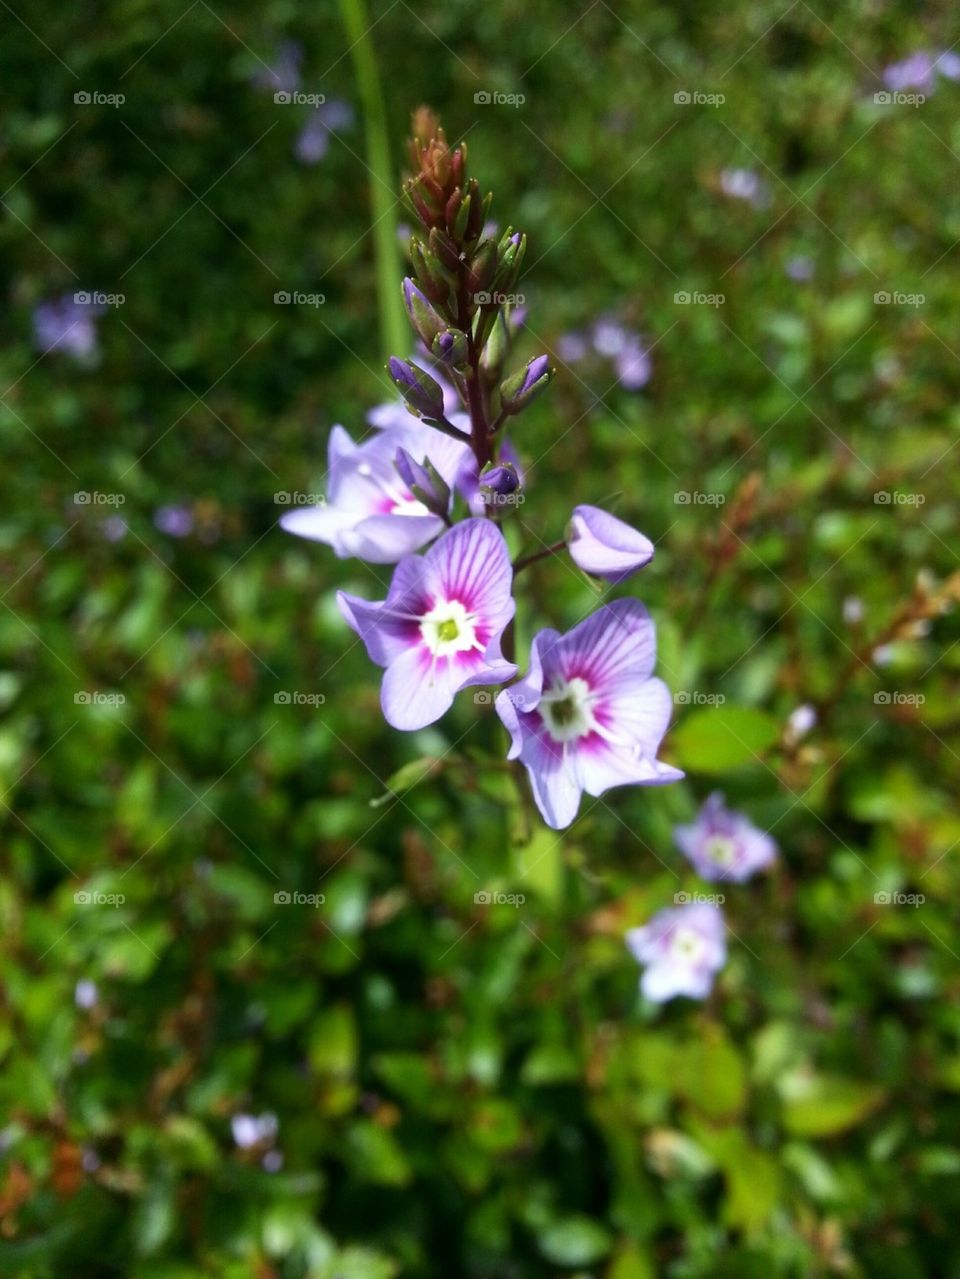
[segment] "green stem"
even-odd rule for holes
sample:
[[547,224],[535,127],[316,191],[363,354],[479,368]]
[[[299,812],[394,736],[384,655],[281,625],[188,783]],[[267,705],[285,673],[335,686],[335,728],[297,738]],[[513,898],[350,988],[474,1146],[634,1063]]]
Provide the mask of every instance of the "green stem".
[[392,170],[384,101],[365,0],[340,0],[341,15],[351,46],[351,56],[363,109],[367,163],[371,174],[371,206],[375,252],[379,320],[384,360],[391,355],[405,356],[410,348],[409,332],[402,303],[399,283],[402,275],[398,238],[398,207]]

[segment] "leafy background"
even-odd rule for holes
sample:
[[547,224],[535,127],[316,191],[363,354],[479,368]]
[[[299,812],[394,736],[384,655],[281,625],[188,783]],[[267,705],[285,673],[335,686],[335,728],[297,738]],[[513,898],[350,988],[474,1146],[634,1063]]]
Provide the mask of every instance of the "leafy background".
[[[658,541],[655,563],[630,585],[658,619],[661,673],[682,696],[665,756],[689,770],[683,785],[608,793],[560,837],[530,822],[507,780],[478,762],[504,742],[492,713],[465,695],[445,721],[413,737],[387,731],[377,709],[377,676],[334,610],[335,584],[376,596],[388,574],[280,534],[275,492],[319,487],[331,423],[362,431],[365,411],[384,397],[362,115],[312,168],[292,152],[305,112],[250,84],[284,37],[304,44],[304,87],[360,104],[340,11],[331,4],[111,0],[98,5],[4,6],[1,238],[5,269],[0,417],[4,445],[0,905],[0,1275],[156,1279],[385,1279],[389,1276],[960,1276],[960,1011],[956,937],[959,630],[956,597],[958,94],[947,78],[921,107],[875,105],[882,67],[918,48],[949,48],[957,34],[946,4],[667,4],[378,3],[371,16],[395,157],[412,107],[430,100],[496,195],[496,217],[528,230],[526,356],[611,312],[653,344],[650,386],[627,393],[603,363],[568,365],[515,434],[530,479],[516,540],[554,539],[575,500],[607,504]],[[696,884],[670,835],[715,786],[776,836],[783,854],[773,874],[727,892],[730,963],[706,1004],[643,1005],[621,934]],[[96,367],[35,350],[30,313],[39,301],[82,288],[125,294],[100,320]],[[571,625],[596,604],[597,589],[559,560],[530,573],[520,611],[521,651],[538,624]],[[721,171],[751,168],[770,190],[764,208],[722,194]],[[232,1116],[275,1114],[276,1138],[239,1150]],[[157,509],[187,505],[195,530],[180,540],[159,531]],[[785,728],[792,710],[817,705],[819,724],[798,743]],[[273,305],[279,289],[323,292],[323,307]],[[522,107],[475,104],[480,89],[525,95]],[[78,90],[125,94],[122,106],[73,104]],[[723,305],[677,305],[677,290],[724,294]],[[123,495],[122,508],[75,502],[78,490]],[[876,305],[877,291],[924,295],[922,305]],[[675,103],[677,91],[725,95],[722,105]],[[321,706],[275,702],[283,690],[323,695]],[[491,890],[525,896],[521,906],[476,904]],[[83,904],[75,893],[123,894],[122,905]],[[274,901],[294,891],[325,896],[318,907]],[[123,694],[122,705],[75,701],[78,692]],[[813,264],[809,281],[786,273],[798,254]],[[111,542],[103,520],[120,513],[127,533]]]

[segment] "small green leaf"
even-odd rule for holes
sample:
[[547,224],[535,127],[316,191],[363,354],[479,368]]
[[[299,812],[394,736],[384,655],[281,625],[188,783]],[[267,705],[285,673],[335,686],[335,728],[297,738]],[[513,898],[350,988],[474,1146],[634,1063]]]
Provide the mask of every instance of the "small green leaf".
[[680,767],[696,772],[719,773],[760,758],[777,739],[780,731],[780,724],[766,713],[755,708],[723,705],[718,707],[708,707],[695,711],[684,719],[672,735],[673,752]]

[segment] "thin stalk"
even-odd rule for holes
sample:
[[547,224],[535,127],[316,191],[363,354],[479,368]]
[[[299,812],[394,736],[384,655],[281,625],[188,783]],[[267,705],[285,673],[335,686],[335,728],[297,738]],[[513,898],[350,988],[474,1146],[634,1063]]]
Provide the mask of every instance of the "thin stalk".
[[410,340],[399,285],[402,273],[398,239],[398,212],[382,88],[365,0],[339,0],[342,19],[350,42],[350,52],[363,110],[366,156],[371,178],[371,207],[376,267],[376,277],[380,333],[384,361],[391,355],[405,356],[410,349]]

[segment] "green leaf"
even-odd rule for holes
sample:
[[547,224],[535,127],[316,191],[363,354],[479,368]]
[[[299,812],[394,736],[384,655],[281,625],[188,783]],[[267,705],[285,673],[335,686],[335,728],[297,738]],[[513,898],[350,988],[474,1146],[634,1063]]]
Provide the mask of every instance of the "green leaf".
[[782,1084],[784,1125],[791,1135],[805,1137],[831,1136],[855,1126],[867,1118],[883,1104],[886,1096],[885,1090],[878,1085],[842,1078],[823,1076],[812,1076],[798,1080],[795,1075]]
[[724,705],[699,709],[684,718],[671,737],[673,752],[679,766],[694,772],[719,773],[757,759],[777,740],[780,730],[779,722],[758,708]]

